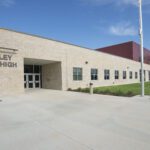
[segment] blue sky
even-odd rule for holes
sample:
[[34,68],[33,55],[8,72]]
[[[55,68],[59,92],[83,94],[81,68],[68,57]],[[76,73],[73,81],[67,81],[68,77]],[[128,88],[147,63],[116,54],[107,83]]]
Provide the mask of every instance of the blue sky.
[[[25,32],[39,35],[62,41],[67,42],[86,47],[95,49],[101,47],[114,44],[133,40],[139,43],[138,30],[138,23],[139,25],[138,17],[138,13],[137,0],[0,0],[0,26],[3,27]],[[150,30],[150,0],[143,0],[143,13],[144,35],[144,46],[150,49],[150,42],[149,38]]]

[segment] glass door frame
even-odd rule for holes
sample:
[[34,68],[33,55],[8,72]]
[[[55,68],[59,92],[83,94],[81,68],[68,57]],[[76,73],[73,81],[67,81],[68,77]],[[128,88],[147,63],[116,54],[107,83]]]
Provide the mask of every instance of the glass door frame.
[[[41,88],[41,74],[39,73],[25,73],[24,76],[24,88],[26,89],[30,89]],[[32,80],[29,79],[29,76],[33,77],[32,78]],[[37,75],[38,79],[36,81],[36,77]],[[32,85],[30,88],[30,83]],[[37,83],[39,86],[36,86]]]
[[[41,74],[37,73],[35,73],[33,74],[34,84],[34,88],[41,88]],[[36,79],[36,75],[38,78],[39,79]],[[39,86],[36,86],[37,83]]]

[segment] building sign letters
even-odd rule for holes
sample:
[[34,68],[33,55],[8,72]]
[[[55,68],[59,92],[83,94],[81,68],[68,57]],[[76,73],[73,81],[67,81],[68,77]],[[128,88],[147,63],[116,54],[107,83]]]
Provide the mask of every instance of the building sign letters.
[[4,53],[0,53],[0,67],[3,67],[7,68],[5,67],[12,68],[17,68],[17,62],[13,62],[12,60],[13,56],[13,54],[8,54],[10,53],[6,54],[8,53],[4,54],[6,53],[2,54]]

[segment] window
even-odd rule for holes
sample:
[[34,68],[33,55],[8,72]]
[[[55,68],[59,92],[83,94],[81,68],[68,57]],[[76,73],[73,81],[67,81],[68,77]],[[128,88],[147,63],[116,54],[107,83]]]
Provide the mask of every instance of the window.
[[140,81],[142,80],[141,77],[142,79],[141,74],[141,69],[139,71]]
[[123,71],[123,79],[126,79],[126,71]]
[[[143,73],[144,71],[144,81],[146,81],[146,71],[144,69]],[[140,68],[139,72],[140,78],[140,82],[142,77],[141,73],[142,73],[141,69]]]
[[74,66],[73,71],[73,80],[77,81],[78,80],[82,80],[82,68],[75,68]]
[[138,73],[136,71],[135,73],[135,79],[139,78],[138,77]]
[[34,73],[34,66],[32,65],[24,65],[24,73]]
[[129,74],[129,78],[132,79],[132,71],[130,71]]
[[24,65],[24,73],[41,73],[42,67],[43,66],[37,65]]
[[119,71],[117,70],[115,70],[115,79],[119,79]]
[[91,80],[98,80],[98,69],[91,69]]
[[34,68],[34,72],[36,73],[40,73],[41,71],[41,66],[35,65]]
[[110,78],[110,71],[108,70],[104,70],[104,78],[105,80],[109,80]]

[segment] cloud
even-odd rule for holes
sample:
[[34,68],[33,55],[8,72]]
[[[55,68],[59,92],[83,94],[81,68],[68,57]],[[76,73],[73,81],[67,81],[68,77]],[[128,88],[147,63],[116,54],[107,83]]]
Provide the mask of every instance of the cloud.
[[10,7],[15,4],[15,0],[0,0],[0,5],[6,7]]
[[132,25],[131,24],[130,22],[123,22],[119,23],[115,25],[110,26],[108,31],[110,32],[108,33],[118,36],[134,36],[138,34],[138,29]]
[[[130,5],[137,6],[138,4],[138,0],[80,0],[86,4],[99,5],[97,6],[102,5],[106,5],[110,4],[115,5]],[[150,5],[150,0],[143,0],[143,5]]]

